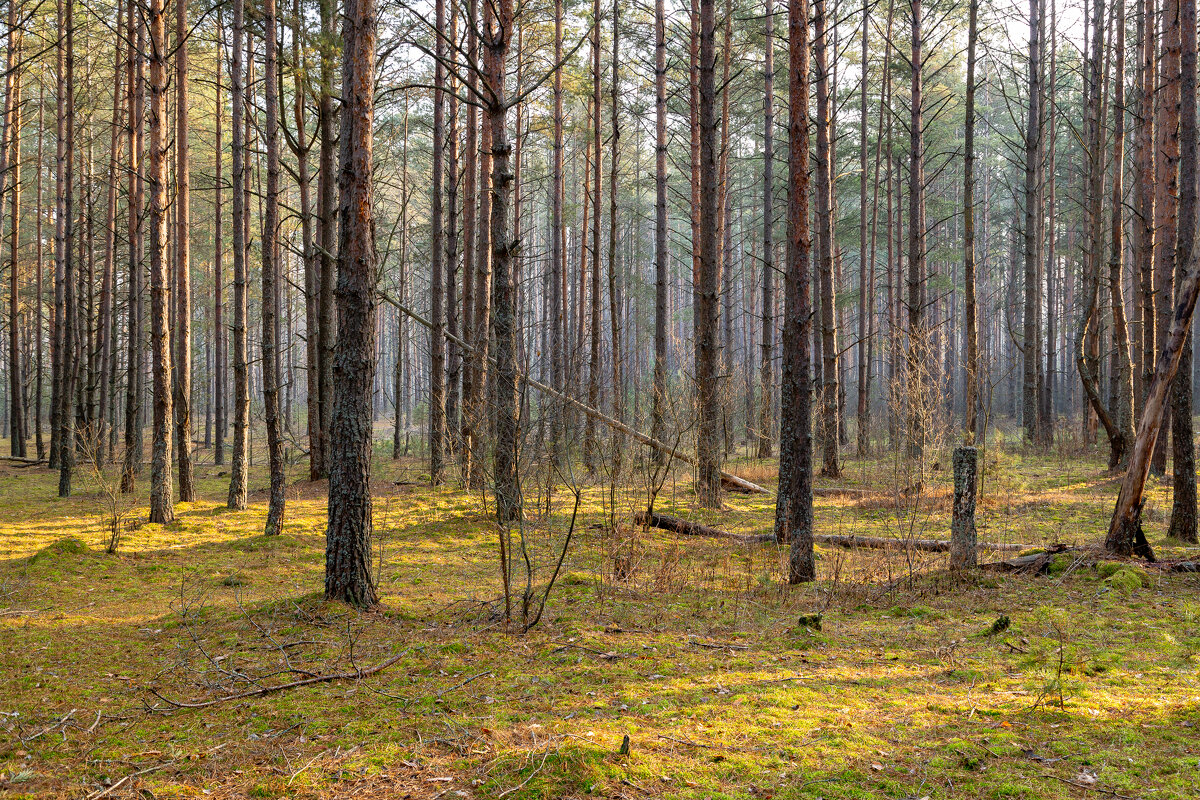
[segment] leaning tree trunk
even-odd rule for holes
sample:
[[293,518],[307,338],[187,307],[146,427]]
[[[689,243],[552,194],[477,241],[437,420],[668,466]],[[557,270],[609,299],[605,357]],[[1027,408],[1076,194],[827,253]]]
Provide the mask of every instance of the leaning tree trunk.
[[375,56],[377,29],[374,0],[346,0],[343,19],[342,100],[339,173],[338,338],[334,361],[334,385],[330,459],[330,482],[325,582],[325,597],[365,609],[378,603],[371,570],[372,506],[370,488],[372,392],[376,367],[375,329],[377,260],[375,251],[372,200],[372,156]]

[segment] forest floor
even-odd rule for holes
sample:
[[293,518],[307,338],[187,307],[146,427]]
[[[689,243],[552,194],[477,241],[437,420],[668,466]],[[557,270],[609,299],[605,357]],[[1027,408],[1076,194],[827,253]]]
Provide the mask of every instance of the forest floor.
[[[636,464],[621,487],[582,486],[570,550],[540,624],[524,635],[505,630],[495,530],[479,497],[453,487],[430,489],[418,461],[377,458],[375,565],[382,610],[361,614],[323,601],[325,486],[297,480],[289,487],[286,532],[264,538],[266,473],[254,468],[250,510],[225,511],[226,471],[201,452],[198,502],[180,505],[173,525],[145,525],[145,494],[116,508],[132,520],[116,555],[105,554],[110,503],[98,478],[82,476],[72,499],[54,499],[56,478],[44,468],[0,464],[0,796],[19,798],[835,798],[1194,798],[1200,795],[1200,577],[1126,569],[1113,576],[1067,559],[1045,576],[990,573],[951,580],[941,554],[818,547],[820,581],[791,589],[781,583],[783,554],[777,547],[629,529],[653,476]],[[1117,488],[1098,455],[993,450],[987,453],[979,518],[981,540],[1035,545],[1100,542]],[[839,485],[864,491],[817,499],[817,532],[944,539],[948,529],[949,475],[930,463],[922,492],[907,492],[906,467],[887,460],[849,460]],[[680,471],[665,482],[656,508],[744,534],[771,531],[774,497],[730,495],[726,512],[695,510],[688,472]],[[574,491],[530,484],[526,535],[537,586],[543,586],[573,519]],[[1198,553],[1163,541],[1170,488],[1155,481],[1145,514],[1149,538],[1164,556]],[[178,707],[337,672],[350,677],[192,708]],[[730,469],[767,485],[774,483],[772,463],[742,460]],[[396,658],[368,678],[353,674]],[[819,630],[799,618],[820,612]]]

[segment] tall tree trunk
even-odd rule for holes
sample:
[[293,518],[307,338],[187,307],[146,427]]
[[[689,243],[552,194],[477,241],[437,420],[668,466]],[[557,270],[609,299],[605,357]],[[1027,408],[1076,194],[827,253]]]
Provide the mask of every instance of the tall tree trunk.
[[[318,110],[320,141],[318,156],[318,236],[320,269],[319,284],[320,289],[318,337],[319,341],[320,439],[320,448],[323,455],[328,455],[332,447],[330,439],[333,399],[333,363],[336,332],[334,285],[337,238],[335,193],[338,179],[335,173],[335,148],[337,141],[335,130],[334,62],[338,44],[336,27],[337,0],[319,0],[321,32],[320,59],[320,92]],[[327,458],[321,466],[322,475],[330,475],[330,465]]]
[[171,387],[171,356],[169,330],[168,225],[168,129],[167,106],[168,74],[165,0],[150,0],[147,24],[149,30],[150,62],[149,94],[150,98],[149,137],[150,141],[149,168],[150,200],[151,339],[153,386],[153,417],[150,522],[167,523],[174,519],[171,451],[173,415]]
[[827,57],[826,0],[815,0],[813,4],[813,66],[816,97],[816,162],[815,167],[816,197],[815,224],[818,234],[817,272],[819,276],[822,367],[822,423],[819,427],[823,458],[822,475],[835,478],[842,474],[838,459],[839,408],[838,403],[839,375],[839,358],[836,337],[836,320],[834,282],[834,225],[832,203],[833,181],[833,150],[831,138],[831,118],[830,77]]
[[766,0],[765,15],[763,162],[763,237],[761,333],[760,394],[757,453],[759,458],[766,459],[772,456],[773,430],[772,407],[773,403],[774,317],[775,300],[774,295],[775,272],[773,231],[774,223],[773,151],[774,105],[774,49],[773,0]]
[[[1127,444],[1133,440],[1132,404],[1133,400],[1132,375],[1127,327],[1124,308],[1124,276],[1123,261],[1125,252],[1123,211],[1125,202],[1123,169],[1113,169],[1112,210],[1108,284],[1113,318],[1113,345],[1112,384],[1110,411],[1119,430],[1122,442]],[[1117,165],[1124,163],[1124,122],[1125,116],[1124,83],[1125,24],[1114,24],[1116,34],[1115,55],[1114,96],[1113,100],[1114,120],[1113,144],[1110,153],[1103,158]],[[1124,20],[1124,0],[1118,0],[1114,20]],[[1122,456],[1127,455],[1123,446]]]
[[699,501],[705,507],[719,508],[722,502],[720,477],[721,443],[720,431],[721,419],[718,326],[719,304],[719,185],[715,71],[715,0],[700,0],[698,86],[698,117],[700,137],[699,174],[699,239],[696,245],[699,255],[699,268],[693,287],[696,324],[695,367],[699,421],[697,453],[697,493]]
[[[600,396],[600,342],[601,338],[600,285],[601,192],[603,156],[601,142],[602,115],[600,37],[600,0],[593,0],[592,76],[593,80],[592,105],[592,120],[593,178],[591,204],[594,217],[592,223],[590,307],[589,367],[588,371],[587,400],[589,407],[598,408]],[[595,422],[590,416],[586,419],[583,452],[583,462],[589,476],[595,476],[598,466],[598,460]]]
[[1041,74],[1041,0],[1029,0],[1029,65],[1028,88],[1029,101],[1024,139],[1024,188],[1023,192],[1024,214],[1023,235],[1024,279],[1022,421],[1025,437],[1030,444],[1041,445],[1044,440],[1044,422],[1039,416],[1038,369],[1041,358],[1041,333],[1038,325],[1041,300],[1039,273],[1039,234],[1041,223],[1039,168],[1042,149]]
[[244,0],[233,0],[233,31],[231,77],[232,225],[234,299],[233,316],[233,369],[234,387],[233,410],[233,438],[231,476],[227,505],[231,510],[246,509],[249,437],[249,389],[247,333],[248,313],[248,275],[246,231],[247,199],[245,191],[247,168],[244,113],[245,109],[243,59],[244,17]]
[[214,348],[213,375],[214,436],[213,451],[214,464],[222,466],[225,462],[225,438],[227,413],[226,375],[228,347],[224,319],[224,279],[223,200],[223,134],[222,125],[225,106],[222,91],[221,73],[225,42],[224,27],[218,17],[218,56],[215,67],[214,152],[214,245],[213,268],[214,290],[213,306]]
[[872,310],[870,300],[872,296],[874,277],[870,270],[874,263],[868,260],[868,234],[867,211],[868,181],[868,111],[867,93],[869,64],[869,3],[864,2],[861,26],[861,54],[862,74],[860,82],[859,201],[859,278],[857,363],[856,452],[859,457],[865,457],[869,448],[869,404],[871,369],[868,349],[870,341],[869,320]]
[[[438,34],[436,44],[436,58],[434,83],[432,184],[431,189],[431,317],[433,328],[430,344],[430,477],[432,485],[438,485],[444,480],[445,421],[445,355],[444,334],[445,330],[444,235],[443,202],[444,184],[445,99],[444,92],[446,76],[444,63],[446,49],[444,37]],[[445,24],[444,0],[436,0],[435,11],[437,30],[442,31]]]
[[[1177,23],[1180,31],[1180,112],[1179,225],[1175,255],[1175,269],[1176,303],[1186,278],[1183,268],[1189,261],[1195,240],[1197,221],[1197,24],[1195,0],[1179,0]],[[1190,331],[1183,341],[1180,359],[1185,368],[1177,371],[1171,390],[1171,410],[1173,453],[1173,507],[1168,533],[1171,538],[1190,543],[1197,543],[1197,496],[1195,458],[1192,421],[1192,378],[1190,366],[1192,361],[1192,336]]]
[[808,0],[789,0],[789,168],[787,268],[784,282],[785,302],[783,334],[780,480],[775,519],[775,532],[778,542],[789,541],[788,582],[794,584],[813,580],[816,576],[813,544],[811,394],[810,377],[811,362],[809,329],[812,324],[810,301],[810,260],[808,167],[809,151],[807,110],[809,105]]
[[[20,114],[19,85],[16,67],[19,57],[21,34],[17,26],[19,0],[9,0],[8,26],[2,132],[0,136],[0,201],[4,196],[11,164],[13,173],[10,213],[12,227],[9,272],[9,351],[8,355],[9,385],[9,399],[10,455],[25,458],[24,419],[19,344],[20,286],[20,266],[18,261],[20,201],[20,147],[19,142]],[[0,216],[3,210],[0,203]]]
[[[1180,51],[1179,0],[1164,0],[1161,18],[1161,55],[1159,61],[1159,81],[1157,94],[1156,146],[1155,209],[1156,246],[1154,268],[1154,290],[1156,325],[1156,339],[1161,340],[1166,337],[1171,321],[1171,311],[1173,303],[1179,203],[1180,107]],[[1153,475],[1165,474],[1167,438],[1165,434],[1157,439],[1151,469]],[[1169,405],[1164,411],[1170,419]]]
[[908,243],[908,315],[909,339],[907,357],[907,422],[908,454],[914,458],[920,458],[924,452],[926,429],[924,404],[927,380],[925,373],[928,340],[924,315],[924,287],[926,252],[924,192],[924,151],[922,102],[924,56],[922,52],[922,0],[910,0],[911,44],[910,64],[912,68],[909,132],[910,142],[909,152]]
[[966,379],[965,426],[968,444],[974,444],[980,436],[978,414],[980,401],[979,366],[979,334],[977,318],[975,240],[975,118],[977,23],[979,0],[970,0],[969,9],[964,150],[963,223],[964,302],[966,344]]
[[1154,123],[1153,107],[1154,95],[1154,69],[1153,0],[1138,0],[1138,9],[1135,15],[1138,40],[1138,50],[1136,130],[1134,135],[1133,202],[1134,215],[1131,221],[1131,244],[1136,302],[1134,312],[1135,326],[1134,349],[1135,362],[1134,381],[1134,419],[1142,418],[1147,389],[1152,379],[1155,353],[1154,299],[1152,282],[1155,245],[1153,171]]
[[[550,261],[549,268],[549,321],[551,382],[557,389],[567,389],[565,301],[566,276],[563,213],[564,196],[563,87],[563,29],[564,15],[563,0],[555,0],[554,7],[553,138],[552,142],[550,231],[549,236]],[[557,463],[566,455],[561,440],[565,438],[564,409],[555,408],[551,423],[551,457]]]
[[262,249],[262,303],[261,364],[270,479],[269,505],[265,529],[266,535],[281,534],[285,508],[285,470],[280,413],[279,336],[279,317],[281,313],[282,276],[279,247],[279,193],[280,162],[279,143],[277,28],[275,0],[265,0],[262,8],[264,28],[265,57],[263,81],[265,92],[265,122],[263,131],[267,163],[267,181]]
[[126,67],[127,85],[127,106],[130,113],[128,210],[129,226],[129,257],[127,281],[127,316],[128,320],[124,441],[125,448],[120,491],[130,494],[134,489],[135,478],[142,470],[143,456],[142,398],[144,327],[143,297],[144,275],[143,217],[145,184],[144,159],[145,74],[143,56],[145,40],[145,30],[140,14],[132,11],[132,0],[126,39],[132,44]]
[[176,153],[175,231],[174,254],[176,315],[172,333],[176,351],[174,367],[174,403],[176,442],[179,477],[179,497],[182,502],[193,502],[195,497],[191,444],[192,440],[191,407],[192,384],[190,248],[190,187],[188,97],[188,35],[187,0],[176,0],[175,40],[175,112],[176,124],[175,141]]
[[364,609],[378,602],[371,569],[372,500],[370,491],[372,392],[376,366],[375,330],[376,312],[376,260],[372,198],[372,152],[375,61],[377,18],[373,0],[346,0],[343,19],[342,122],[340,135],[338,285],[338,338],[334,364],[334,385],[330,461],[330,483],[325,582],[325,596]]

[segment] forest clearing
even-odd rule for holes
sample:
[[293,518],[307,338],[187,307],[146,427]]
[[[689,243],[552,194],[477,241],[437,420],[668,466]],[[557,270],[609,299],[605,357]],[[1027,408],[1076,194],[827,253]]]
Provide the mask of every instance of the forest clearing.
[[[262,536],[267,474],[254,469],[248,510],[228,512],[220,470],[198,457],[198,498],[166,526],[139,523],[126,532],[119,555],[107,555],[101,493],[85,481],[70,500],[52,500],[52,479],[42,470],[0,466],[0,559],[0,789],[6,797],[609,798],[966,798],[1195,797],[1200,781],[1196,660],[1200,655],[1198,576],[1125,565],[1112,574],[1086,557],[1060,556],[1043,576],[985,571],[957,578],[947,572],[944,553],[817,546],[822,580],[790,587],[778,579],[787,559],[778,547],[628,528],[645,486],[618,486],[615,513],[626,531],[619,544],[609,528],[609,490],[585,487],[574,544],[541,623],[524,636],[505,631],[493,526],[478,494],[426,485],[419,461],[378,458],[374,474],[379,610],[363,615],[322,599],[325,511],[323,487],[300,479],[288,485],[289,518],[280,536]],[[1027,455],[999,448],[985,473],[978,517],[981,537],[1003,543],[1096,545],[1111,509],[1116,485],[1097,459],[1069,453]],[[849,460],[839,485],[868,493],[816,498],[818,531],[870,536],[944,538],[950,522],[942,479],[920,497],[894,502],[893,463]],[[698,509],[687,472],[659,498],[658,508],[745,535],[771,530],[774,503],[762,495],[730,495],[727,512]],[[1196,557],[1200,551],[1161,538],[1169,492],[1155,485],[1148,498],[1149,536],[1161,559]],[[561,486],[551,503],[555,519],[535,557],[543,580],[574,500]],[[244,691],[340,673],[346,678],[192,709],[175,703],[207,702]],[[738,460],[742,473],[771,484],[772,462]],[[353,674],[400,657],[376,675]],[[141,520],[146,497],[128,507]],[[982,552],[984,562],[1012,556]]]

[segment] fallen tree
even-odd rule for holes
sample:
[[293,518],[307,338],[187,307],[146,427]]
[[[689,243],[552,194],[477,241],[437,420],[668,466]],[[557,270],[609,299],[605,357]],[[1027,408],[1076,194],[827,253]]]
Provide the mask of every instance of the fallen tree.
[[[642,444],[692,466],[697,466],[694,457],[641,432],[554,388],[533,378],[518,369],[516,377],[530,387],[571,406],[588,416],[619,432],[629,436]],[[723,487],[729,490],[745,493],[770,494],[766,488],[728,472],[720,471]],[[426,328],[433,330],[432,324],[421,316],[379,289],[378,295],[385,301]],[[444,330],[445,338],[472,354],[475,350],[458,336]],[[494,357],[488,354],[489,363],[495,363]]]
[[[681,535],[728,539],[748,544],[775,541],[774,534],[743,535],[664,514],[639,511],[634,515],[634,522],[639,525],[670,531]],[[949,552],[949,540],[900,539],[846,535],[814,535],[814,543],[854,548],[917,550],[928,552]],[[980,542],[977,549],[1004,552],[1019,552],[1030,548],[1026,545]]]

